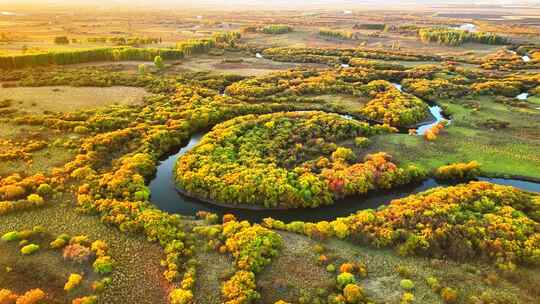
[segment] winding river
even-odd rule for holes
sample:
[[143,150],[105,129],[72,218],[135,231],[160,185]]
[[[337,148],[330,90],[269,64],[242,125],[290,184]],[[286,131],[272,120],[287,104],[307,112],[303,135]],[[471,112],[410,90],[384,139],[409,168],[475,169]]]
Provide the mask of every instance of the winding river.
[[[376,208],[380,206],[389,204],[392,200],[401,198],[433,188],[440,186],[448,186],[433,179],[428,179],[420,183],[383,191],[375,191],[365,196],[354,196],[343,199],[333,205],[316,208],[281,210],[250,210],[219,206],[186,196],[177,191],[174,181],[174,171],[176,160],[199,143],[204,134],[200,133],[193,136],[185,146],[162,161],[158,166],[155,178],[150,182],[151,200],[158,208],[166,212],[190,216],[194,216],[199,211],[206,211],[222,215],[226,213],[235,214],[239,219],[260,222],[263,218],[270,217],[287,222],[296,221],[303,221],[310,222],[334,219],[338,217],[344,217],[363,209]],[[498,178],[479,178],[479,180],[491,182],[497,184],[513,186],[527,191],[540,192],[540,183],[525,181],[516,179]],[[445,119],[441,106],[435,104],[428,107],[434,119],[419,126],[416,133],[421,135],[434,125]],[[393,85],[401,91],[401,84],[393,83]],[[348,119],[354,119],[353,117],[346,115],[341,115]]]
[[[330,220],[340,217],[347,216],[359,210],[378,207],[389,203],[394,199],[403,198],[409,195],[421,192],[436,187],[445,185],[433,179],[428,179],[420,183],[390,190],[373,192],[366,196],[349,197],[340,201],[333,205],[316,208],[283,210],[249,210],[217,206],[183,195],[176,190],[173,173],[176,160],[195,146],[201,139],[204,134],[196,134],[190,140],[187,145],[161,162],[158,167],[156,177],[150,182],[151,200],[160,210],[194,217],[198,211],[207,211],[222,215],[226,213],[234,213],[238,218],[258,222],[264,218],[270,217],[288,222],[297,220],[304,221],[313,221]],[[540,183],[529,182],[515,179],[497,178],[478,178],[481,180],[503,185],[509,185],[529,191],[540,192]]]

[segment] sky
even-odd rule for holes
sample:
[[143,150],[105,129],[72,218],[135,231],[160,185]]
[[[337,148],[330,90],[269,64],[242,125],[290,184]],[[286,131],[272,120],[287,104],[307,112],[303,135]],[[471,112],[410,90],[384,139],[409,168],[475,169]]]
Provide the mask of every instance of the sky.
[[207,5],[217,5],[215,4],[236,6],[249,5],[272,4],[282,5],[287,4],[301,6],[314,6],[325,5],[329,6],[336,5],[357,5],[367,3],[390,3],[394,4],[406,2],[411,3],[440,5],[441,4],[493,4],[491,5],[502,4],[508,5],[517,4],[539,4],[540,0],[446,0],[389,0],[385,1],[375,0],[317,0],[313,1],[303,0],[213,0],[0,0],[0,4],[64,4],[79,4],[104,6],[111,5],[137,5],[172,6],[183,6],[196,4]]
[[279,8],[287,7],[294,8],[302,7],[315,8],[326,8],[331,7],[339,9],[344,8],[352,8],[360,6],[368,6],[399,9],[400,6],[411,4],[417,4],[425,6],[430,5],[463,4],[520,5],[536,5],[540,4],[540,0],[387,0],[383,1],[377,0],[317,0],[313,1],[303,0],[0,0],[0,5],[8,6],[29,4],[34,5],[38,4],[45,5],[70,5],[79,4],[104,7],[113,6],[144,7],[153,7],[157,8],[174,7],[197,7],[218,8],[222,7],[229,8],[254,8],[252,7]]

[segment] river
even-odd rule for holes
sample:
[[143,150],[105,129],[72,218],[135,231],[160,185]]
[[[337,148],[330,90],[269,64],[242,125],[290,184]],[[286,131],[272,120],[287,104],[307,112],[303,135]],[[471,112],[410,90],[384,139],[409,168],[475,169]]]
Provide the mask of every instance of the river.
[[[178,192],[174,180],[174,170],[177,159],[198,144],[204,134],[195,134],[185,146],[165,159],[158,165],[156,176],[150,183],[151,201],[161,210],[182,215],[193,216],[199,211],[206,211],[222,215],[226,213],[233,213],[240,219],[258,222],[264,218],[270,217],[287,222],[296,220],[310,222],[336,219],[334,218],[347,216],[359,210],[373,208],[389,204],[392,200],[402,198],[440,186],[448,186],[432,178],[419,183],[385,191],[375,191],[363,196],[353,196],[340,200],[333,205],[314,208],[308,208],[284,210],[249,210],[215,205],[186,196]],[[498,178],[482,178],[478,179],[498,184],[512,186],[528,191],[540,192],[540,183],[530,182],[516,179]],[[434,125],[445,119],[442,114],[442,109],[437,105],[432,105],[428,108],[435,120],[421,125],[416,132],[421,135]],[[397,83],[391,83],[398,89],[402,92],[402,86]],[[351,116],[340,115],[348,119],[355,119]],[[517,97],[522,98],[523,94]]]
[[[287,222],[298,220],[303,221],[313,221],[330,220],[340,217],[347,216],[359,210],[378,207],[389,203],[394,199],[401,198],[439,186],[446,186],[433,179],[429,179],[417,184],[384,191],[377,191],[370,193],[366,196],[353,196],[340,200],[333,205],[316,208],[281,210],[249,210],[234,208],[221,207],[188,197],[178,192],[174,182],[174,168],[177,159],[195,146],[201,139],[204,134],[196,134],[190,140],[187,145],[172,155],[163,160],[158,166],[156,176],[149,185],[151,192],[151,200],[159,209],[171,213],[193,216],[199,211],[206,211],[222,215],[226,213],[233,213],[240,219],[258,222],[267,216]],[[513,186],[527,191],[540,192],[540,183],[531,182],[514,179],[498,178],[479,178],[479,180],[491,182],[497,184]]]

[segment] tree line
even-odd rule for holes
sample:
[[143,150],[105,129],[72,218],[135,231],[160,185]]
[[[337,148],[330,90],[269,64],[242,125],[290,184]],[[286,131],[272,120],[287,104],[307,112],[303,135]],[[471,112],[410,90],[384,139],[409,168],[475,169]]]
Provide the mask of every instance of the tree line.
[[352,40],[355,38],[355,34],[351,32],[347,31],[334,30],[328,29],[320,29],[319,31],[319,35],[321,36],[335,38],[345,40]]
[[443,28],[425,28],[419,30],[418,34],[421,41],[429,43],[436,43],[444,45],[457,46],[470,42],[493,45],[503,45],[511,43],[508,38],[493,33],[479,32],[473,32]]
[[163,60],[177,60],[193,54],[203,53],[207,52],[213,47],[231,44],[240,37],[239,33],[234,32],[232,33],[222,33],[216,34],[210,38],[185,41],[177,44],[176,48],[156,48],[112,47],[81,50],[73,50],[32,54],[0,56],[0,69],[18,69],[28,67],[32,67],[50,65],[63,65],[102,61],[127,61],[131,60],[142,61],[153,61],[156,56],[160,56]]

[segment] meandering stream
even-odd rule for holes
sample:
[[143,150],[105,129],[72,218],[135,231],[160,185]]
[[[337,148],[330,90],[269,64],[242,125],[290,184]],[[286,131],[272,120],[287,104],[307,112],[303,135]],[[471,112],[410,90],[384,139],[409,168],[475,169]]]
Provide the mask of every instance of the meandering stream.
[[[249,210],[234,208],[221,207],[188,197],[178,192],[174,183],[174,169],[176,160],[195,146],[201,139],[204,134],[196,134],[190,140],[187,145],[161,162],[158,167],[156,177],[150,182],[151,200],[159,209],[172,213],[193,216],[199,211],[207,211],[222,215],[226,213],[234,213],[238,218],[253,221],[260,221],[264,218],[270,217],[288,222],[297,220],[306,221],[314,221],[329,220],[349,215],[359,210],[378,207],[387,204],[394,199],[401,198],[433,188],[444,185],[433,179],[427,179],[421,183],[390,190],[373,192],[366,196],[349,197],[329,206],[323,206],[318,208],[282,210]],[[503,185],[509,185],[529,191],[540,192],[540,183],[529,182],[515,179],[495,178],[479,178],[481,180]]]
[[[443,110],[439,105],[435,104],[430,104],[429,106],[429,110],[431,114],[431,116],[435,119],[431,121],[431,122],[423,124],[418,127],[416,131],[417,135],[424,135],[429,129],[443,121],[446,121],[447,123],[451,123],[451,120],[443,116]],[[397,88],[400,92],[404,92],[401,84],[397,83],[392,83],[393,86]]]
[[[199,211],[206,211],[222,215],[226,213],[233,213],[239,218],[257,222],[266,217],[270,217],[288,222],[297,220],[304,221],[313,221],[330,220],[340,217],[347,216],[359,210],[373,208],[388,204],[395,199],[401,198],[433,188],[440,186],[447,186],[433,179],[429,179],[417,184],[384,191],[376,191],[364,196],[355,196],[342,199],[333,205],[314,208],[282,210],[250,210],[219,206],[186,196],[177,191],[174,181],[174,170],[177,159],[198,144],[204,134],[195,134],[185,146],[165,159],[158,165],[156,175],[149,185],[151,192],[151,200],[159,209],[172,213],[193,216]],[[497,184],[513,186],[527,191],[540,192],[540,183],[525,181],[516,179],[498,178],[479,178],[479,180],[491,182]],[[417,128],[417,134],[422,135],[434,125],[445,119],[441,106],[435,104],[428,107],[434,120],[423,124]],[[391,83],[398,89],[402,92],[402,86],[397,83]],[[350,115],[340,115],[348,119],[355,119]],[[527,96],[522,94],[516,98],[520,99]]]

